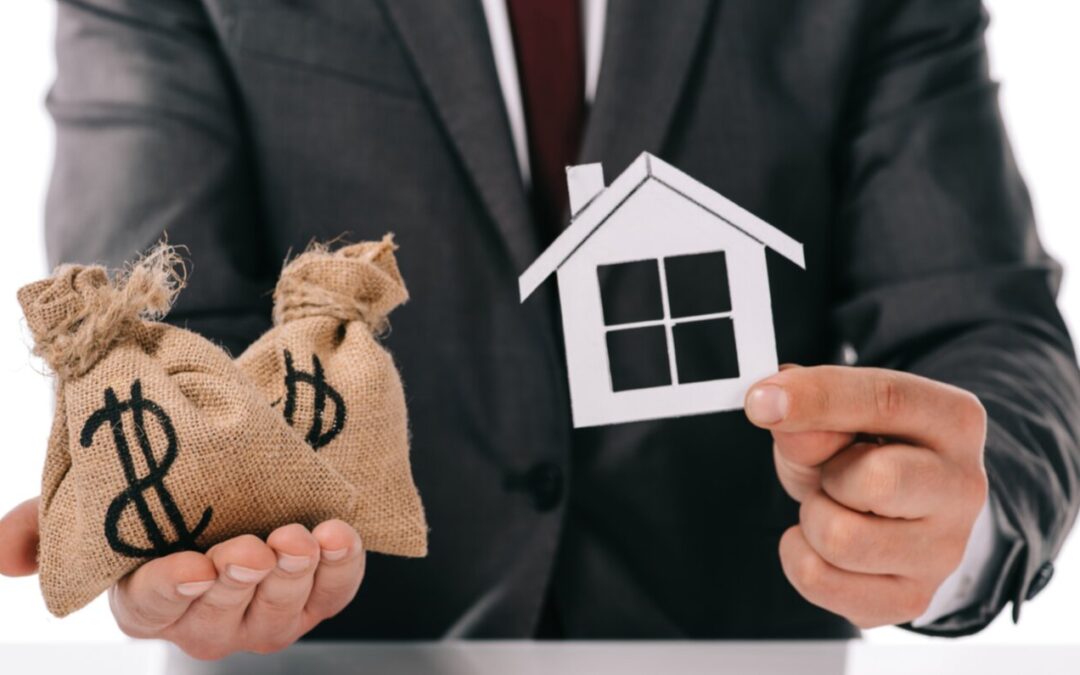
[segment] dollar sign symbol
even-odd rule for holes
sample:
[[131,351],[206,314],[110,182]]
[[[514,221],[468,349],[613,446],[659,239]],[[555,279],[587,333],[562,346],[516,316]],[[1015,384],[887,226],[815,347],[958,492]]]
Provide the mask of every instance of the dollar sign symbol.
[[[179,551],[197,548],[196,541],[208,525],[212,514],[212,508],[206,508],[197,526],[190,531],[175,501],[163,482],[176,458],[178,450],[178,441],[174,427],[168,415],[156,402],[142,397],[141,381],[136,378],[130,388],[130,400],[120,401],[112,387],[106,388],[104,395],[104,406],[90,415],[81,432],[80,443],[89,448],[99,427],[110,424],[114,443],[128,487],[110,503],[105,520],[105,536],[111,548],[118,553],[130,557],[156,557]],[[123,540],[118,531],[119,521],[125,510],[133,504],[145,530],[150,547],[140,547]],[[139,477],[125,433],[124,413],[131,413],[137,443],[148,469],[147,476]],[[162,529],[155,520],[144,493],[154,490],[175,534],[175,540],[169,541]],[[147,412],[156,420],[167,441],[166,447],[160,460],[156,457],[145,425]]]
[[[292,355],[289,350],[285,350],[284,355],[286,370],[285,380],[286,394],[283,413],[286,421],[293,426],[297,400],[297,384],[304,383],[310,385],[313,391],[313,418],[305,440],[316,451],[330,443],[343,430],[346,414],[345,405],[342,396],[326,381],[322,365],[317,355],[312,355],[312,372],[308,373],[295,368]],[[328,400],[333,402],[334,413],[332,422],[327,430],[323,432],[325,408]]]

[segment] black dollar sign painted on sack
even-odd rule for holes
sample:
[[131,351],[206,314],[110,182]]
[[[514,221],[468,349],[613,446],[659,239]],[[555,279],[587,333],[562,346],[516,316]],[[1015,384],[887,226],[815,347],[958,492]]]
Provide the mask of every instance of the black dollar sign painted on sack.
[[[310,385],[313,391],[313,418],[305,440],[316,451],[330,443],[343,430],[346,414],[345,405],[342,396],[330,384],[326,382],[322,365],[317,355],[312,355],[312,372],[299,371],[295,368],[291,352],[285,349],[284,355],[286,369],[285,384],[287,389],[283,414],[288,424],[293,425],[297,401],[297,384],[302,383]],[[323,431],[325,408],[328,400],[332,402],[334,410],[333,421],[327,430]]]
[[[183,516],[163,481],[176,458],[179,444],[171,419],[157,403],[142,396],[141,382],[137,379],[132,382],[130,400],[120,401],[112,387],[106,388],[104,395],[105,404],[88,418],[82,430],[80,440],[82,447],[90,447],[97,430],[106,423],[111,426],[114,444],[128,484],[127,488],[111,502],[105,517],[105,536],[111,548],[122,555],[133,557],[156,557],[179,551],[197,548],[196,540],[208,526],[213,509],[207,507],[195,529],[188,529]],[[118,533],[119,519],[132,503],[145,529],[150,547],[139,547],[123,540]],[[131,413],[136,439],[148,469],[148,474],[140,478],[125,434],[124,413]],[[175,539],[170,541],[154,518],[144,493],[154,489],[175,534]],[[160,459],[156,457],[145,425],[147,412],[155,418],[166,439],[166,447]]]

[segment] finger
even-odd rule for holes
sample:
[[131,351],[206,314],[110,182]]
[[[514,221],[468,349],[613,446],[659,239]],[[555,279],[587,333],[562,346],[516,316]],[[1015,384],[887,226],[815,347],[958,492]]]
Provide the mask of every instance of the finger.
[[249,649],[261,653],[279,650],[289,645],[300,634],[302,615],[311,591],[320,554],[320,546],[314,536],[302,525],[292,524],[277,529],[267,538],[267,543],[277,556],[277,563],[273,571],[259,584],[244,620],[244,634]]
[[853,510],[893,518],[916,519],[938,512],[947,501],[955,496],[948,464],[940,455],[928,449],[902,444],[882,445],[859,443],[841,451],[821,466],[821,483],[823,491],[835,501]]
[[195,645],[205,654],[228,653],[237,639],[242,619],[258,585],[270,572],[276,561],[274,553],[268,545],[253,535],[243,535],[215,545],[205,554],[216,570],[217,580],[169,630],[169,637],[184,646]]
[[804,537],[818,555],[835,567],[852,572],[880,575],[896,575],[914,578],[937,578],[940,571],[935,562],[938,552],[934,547],[939,543],[936,530],[926,522],[887,518],[851,511],[820,492],[816,492],[801,502],[799,522]]
[[182,552],[149,561],[125,577],[110,590],[110,605],[118,625],[123,632],[133,637],[155,637],[182,617],[194,601],[214,585],[217,573],[212,562],[205,556],[196,552]]
[[779,451],[774,444],[773,451],[774,460],[777,476],[783,488],[794,501],[801,502],[807,494],[820,490],[820,469],[815,466],[807,466],[795,464],[786,459]]
[[37,550],[39,538],[38,516],[39,498],[33,498],[18,505],[0,520],[0,575],[9,576],[25,576],[37,572]]
[[842,449],[854,442],[856,435],[848,432],[820,431],[786,432],[778,430],[772,432],[775,446],[778,453],[789,463],[804,467],[816,467],[827,460]]
[[311,625],[336,614],[349,604],[358,590],[364,575],[366,560],[366,553],[359,536],[352,527],[339,520],[331,520],[321,524],[312,531],[321,548],[321,561],[315,575],[315,582],[305,610],[306,618]]
[[970,452],[976,445],[981,449],[985,427],[985,411],[973,395],[955,387],[907,373],[881,369],[832,366],[786,369],[755,385],[746,396],[746,412],[751,421],[761,427],[784,432],[821,431],[879,434],[905,440],[940,451]]
[[785,490],[795,501],[801,501],[807,493],[820,490],[820,466],[826,459],[847,446],[856,438],[855,434],[825,431],[787,432],[773,431],[774,445],[774,458],[778,479]]
[[845,617],[861,628],[903,623],[921,616],[929,605],[933,593],[930,587],[913,580],[893,576],[862,574],[839,569],[822,558],[810,545],[803,533],[801,526],[796,525],[786,531],[780,541],[780,559],[785,575],[799,593],[811,603]]

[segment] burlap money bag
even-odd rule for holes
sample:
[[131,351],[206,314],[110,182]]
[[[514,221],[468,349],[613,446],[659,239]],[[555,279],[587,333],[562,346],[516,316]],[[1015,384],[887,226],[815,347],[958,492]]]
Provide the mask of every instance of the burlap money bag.
[[236,361],[319,455],[341,471],[359,490],[359,503],[354,524],[369,550],[404,556],[426,556],[427,528],[422,505],[411,475],[407,413],[401,380],[393,359],[376,338],[386,326],[388,312],[409,298],[394,256],[395,247],[389,235],[380,242],[363,242],[331,251],[325,246],[316,246],[289,262],[282,272],[274,292],[274,327],[246,350]]
[[149,320],[165,313],[181,283],[173,250],[162,246],[113,279],[99,266],[61,266],[50,278],[25,286],[17,293],[38,353],[56,374],[56,410],[46,455],[41,497],[40,583],[49,611],[60,617],[77,610],[148,559],[185,549],[202,549],[242,533],[265,534],[275,527],[296,521],[311,526],[330,518],[353,519],[357,494],[351,483],[315,455],[222,349],[192,332]]

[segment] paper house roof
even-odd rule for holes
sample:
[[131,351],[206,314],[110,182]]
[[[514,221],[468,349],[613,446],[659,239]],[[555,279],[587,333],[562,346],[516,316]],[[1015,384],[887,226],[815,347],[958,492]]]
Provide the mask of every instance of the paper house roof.
[[608,186],[604,188],[601,164],[567,167],[572,222],[519,278],[519,292],[522,303],[585,242],[631,195],[648,181],[654,180],[700,206],[745,235],[772,249],[805,270],[803,246],[794,239],[683,172],[647,152],[643,153]]

